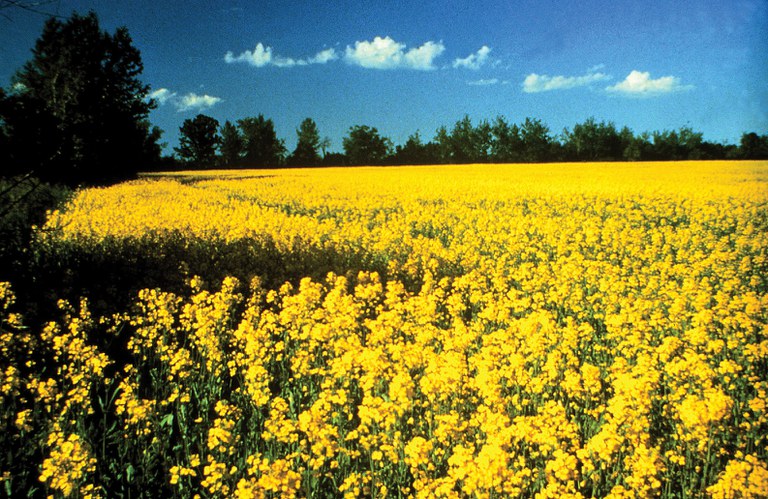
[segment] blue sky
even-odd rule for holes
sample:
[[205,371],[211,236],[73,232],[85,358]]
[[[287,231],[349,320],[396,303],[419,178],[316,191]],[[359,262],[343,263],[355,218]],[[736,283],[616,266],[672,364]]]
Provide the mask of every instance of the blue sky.
[[[555,134],[590,117],[629,126],[636,133],[689,126],[703,133],[706,140],[737,143],[743,132],[768,133],[768,0],[634,1],[622,0],[422,1],[188,1],[146,0],[78,1],[62,0],[40,7],[63,15],[94,10],[106,30],[126,25],[146,65],[142,78],[161,104],[150,116],[152,123],[162,128],[171,153],[183,120],[204,112],[222,122],[260,114],[272,119],[290,151],[296,144],[295,130],[306,116],[315,119],[322,135],[331,138],[331,150],[342,150],[342,140],[351,125],[371,125],[398,144],[418,129],[423,139],[431,139],[439,125],[450,127],[467,113],[475,123],[501,115],[518,124],[527,116],[542,119]],[[0,85],[7,87],[14,72],[28,59],[46,18],[16,9],[4,9],[0,18]]]

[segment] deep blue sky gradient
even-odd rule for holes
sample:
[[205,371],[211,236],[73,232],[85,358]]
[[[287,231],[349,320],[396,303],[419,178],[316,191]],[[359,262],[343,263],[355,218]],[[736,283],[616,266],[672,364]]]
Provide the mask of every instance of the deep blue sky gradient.
[[[264,1],[62,0],[44,7],[61,15],[95,10],[105,30],[126,25],[142,55],[145,67],[142,79],[154,90],[165,89],[176,96],[151,113],[151,121],[165,130],[170,153],[183,120],[202,112],[222,122],[262,114],[274,121],[289,150],[295,146],[295,130],[304,117],[314,118],[322,135],[332,138],[331,150],[340,150],[350,125],[372,125],[399,144],[418,129],[424,139],[431,139],[440,124],[450,127],[466,113],[476,122],[502,115],[516,123],[528,116],[542,119],[556,133],[590,117],[629,126],[636,133],[689,126],[704,133],[706,140],[737,143],[743,131],[768,132],[768,0],[634,1],[624,0],[422,1]],[[371,42],[378,36],[404,45],[403,53],[432,41],[445,48],[432,62],[433,70],[365,68],[345,58],[346,47],[354,48],[356,42]],[[13,73],[28,59],[46,17],[15,9],[5,9],[0,20],[0,86],[9,87]],[[271,49],[274,57],[308,60],[323,50],[333,49],[338,59],[326,63],[287,67],[224,62],[227,51],[236,56],[260,44]],[[623,81],[633,71],[646,74],[651,83],[667,76],[674,82],[655,91],[631,93],[607,90]],[[593,78],[588,82],[529,94],[522,84],[531,73],[573,82],[575,78]],[[489,59],[478,69],[453,66],[454,61],[477,52],[484,45],[491,49]],[[192,94],[220,99],[213,104],[179,110],[182,97]]]

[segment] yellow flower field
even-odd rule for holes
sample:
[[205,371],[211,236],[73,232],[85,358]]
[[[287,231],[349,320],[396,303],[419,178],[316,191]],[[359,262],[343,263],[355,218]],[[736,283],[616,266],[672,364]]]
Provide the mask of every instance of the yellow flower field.
[[198,172],[156,175],[107,188],[82,190],[40,230],[37,245],[53,259],[111,255],[115,261],[144,252],[165,266],[154,271],[184,283],[180,288],[147,288],[136,292],[129,307],[102,315],[91,313],[100,293],[60,304],[61,318],[33,331],[16,312],[12,288],[0,284],[2,411],[6,447],[24,449],[0,471],[7,488],[32,473],[40,491],[59,497],[111,497],[120,493],[212,497],[767,497],[768,486],[768,161],[454,166]]

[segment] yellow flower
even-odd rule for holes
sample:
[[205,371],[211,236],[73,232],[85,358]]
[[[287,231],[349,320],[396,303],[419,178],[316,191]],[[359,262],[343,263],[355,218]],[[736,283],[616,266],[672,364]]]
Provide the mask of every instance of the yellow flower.
[[768,467],[765,462],[758,460],[756,456],[750,454],[740,459],[736,459],[729,462],[715,484],[707,488],[707,492],[715,499],[728,499],[737,497],[750,498],[768,497]]
[[49,436],[49,443],[52,447],[49,456],[44,459],[39,481],[47,484],[51,489],[59,491],[65,496],[71,495],[84,481],[88,475],[96,471],[96,459],[92,457],[90,451],[77,434],[70,434],[65,437],[63,433],[55,432]]

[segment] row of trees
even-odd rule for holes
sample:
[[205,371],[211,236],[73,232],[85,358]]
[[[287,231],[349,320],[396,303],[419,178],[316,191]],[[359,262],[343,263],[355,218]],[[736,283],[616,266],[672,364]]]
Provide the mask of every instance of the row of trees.
[[215,166],[233,168],[244,166],[255,167],[267,167],[280,165],[299,166],[318,166],[321,162],[320,150],[326,157],[326,149],[331,142],[328,138],[321,139],[315,122],[308,118],[303,121],[297,131],[298,139],[296,149],[288,156],[283,140],[278,140],[273,121],[262,115],[240,119],[234,124],[227,120],[221,128],[218,121],[209,116],[199,114],[193,119],[186,119],[180,129],[179,147],[174,148],[183,166],[196,167],[210,167]]
[[727,145],[704,141],[702,134],[686,127],[671,131],[635,134],[627,126],[619,129],[611,122],[600,121],[590,118],[555,136],[541,120],[526,118],[521,124],[511,123],[501,115],[492,122],[482,121],[475,126],[467,115],[450,128],[440,127],[431,141],[425,143],[418,132],[411,135],[403,145],[393,146],[393,142],[372,127],[361,125],[352,126],[342,143],[344,152],[328,154],[329,138],[320,138],[317,123],[307,117],[296,130],[297,146],[289,155],[283,140],[277,138],[273,121],[260,116],[238,120],[236,125],[228,121],[220,127],[217,120],[202,114],[192,119],[186,119],[180,130],[180,145],[175,149],[183,167],[257,167],[288,166],[430,164],[499,162],[598,161],[627,161],[709,159],[755,159],[768,158],[768,135],[744,134],[739,145]]
[[74,13],[68,20],[49,18],[33,50],[33,58],[16,73],[8,90],[0,88],[0,177],[32,172],[44,180],[74,185],[108,183],[135,176],[136,171],[175,167],[256,167],[337,165],[427,164],[434,163],[656,160],[743,158],[768,158],[768,135],[743,134],[739,146],[705,142],[701,134],[686,127],[673,131],[635,134],[626,127],[619,130],[613,123],[590,119],[556,135],[540,120],[529,118],[516,125],[503,117],[474,124],[467,115],[449,128],[439,127],[433,138],[425,143],[417,131],[402,145],[396,145],[372,126],[353,125],[342,142],[343,153],[328,153],[330,139],[321,137],[316,123],[308,117],[297,128],[297,146],[290,154],[276,133],[274,123],[262,115],[219,124],[216,120],[203,114],[183,122],[176,157],[162,158],[161,130],[151,125],[148,118],[156,103],[148,97],[149,87],[141,82],[142,59],[124,26],[111,34],[102,30],[94,12],[82,16]]

